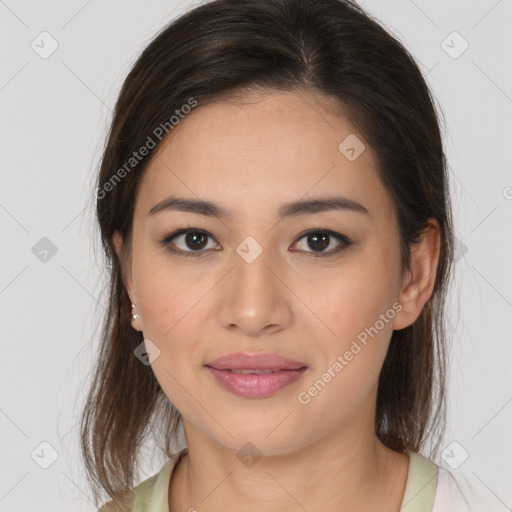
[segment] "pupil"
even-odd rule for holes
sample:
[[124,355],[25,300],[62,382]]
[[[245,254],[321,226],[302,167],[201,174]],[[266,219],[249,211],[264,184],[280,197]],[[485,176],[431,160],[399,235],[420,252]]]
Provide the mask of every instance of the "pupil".
[[[324,233],[319,235],[315,234],[316,235],[311,235],[308,237],[308,245],[309,245],[311,249],[321,249],[319,250],[325,249],[329,245],[328,241],[329,235],[328,235]],[[314,240],[313,244],[309,243],[310,240]]]
[[[195,232],[193,233],[187,233],[186,236],[185,240],[188,246],[192,249],[202,249],[206,244],[205,242],[206,238],[204,234]],[[200,242],[202,241],[203,243]]]

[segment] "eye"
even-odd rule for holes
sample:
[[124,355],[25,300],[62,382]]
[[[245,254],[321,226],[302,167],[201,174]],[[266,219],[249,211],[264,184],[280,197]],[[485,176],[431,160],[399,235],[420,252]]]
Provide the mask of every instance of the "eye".
[[[208,249],[213,249],[218,250],[222,248],[214,242],[212,237],[206,232],[200,229],[194,228],[183,228],[175,231],[164,238],[160,243],[168,248],[168,250],[174,253],[186,256],[199,256]],[[306,232],[291,247],[299,246],[299,252],[309,253],[308,255],[314,257],[326,257],[336,254],[349,247],[352,243],[346,236],[329,230],[318,230]],[[212,244],[208,246],[208,239],[212,240]],[[332,242],[338,242],[337,246]],[[306,241],[305,245],[302,240]]]
[[[193,256],[201,254],[204,250],[203,249],[219,248],[218,244],[213,243],[213,246],[208,246],[208,238],[212,239],[209,234],[203,230],[183,228],[176,231],[170,234],[161,240],[161,244],[167,246],[171,252],[182,254],[186,256]],[[177,249],[170,246],[171,242]]]
[[[352,242],[344,235],[327,230],[317,230],[313,231],[310,231],[302,236],[294,245],[300,245],[302,240],[306,240],[306,244],[302,244],[302,248],[299,247],[300,250],[310,254],[313,257],[326,257],[338,253],[352,245]],[[339,244],[332,249],[333,244],[336,240]],[[331,247],[328,251],[324,249]],[[312,251],[307,250],[309,247]]]

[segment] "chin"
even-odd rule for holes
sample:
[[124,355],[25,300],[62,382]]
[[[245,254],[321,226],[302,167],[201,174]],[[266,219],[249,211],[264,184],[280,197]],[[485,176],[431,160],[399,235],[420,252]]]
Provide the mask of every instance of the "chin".
[[218,443],[238,456],[243,458],[245,455],[255,457],[263,457],[280,456],[292,453],[301,449],[302,445],[301,441],[296,438],[291,438],[287,435],[283,436],[273,432],[269,437],[268,433],[272,430],[265,427],[260,430],[253,429],[236,432],[231,430],[232,437],[225,433],[221,438],[214,438]]

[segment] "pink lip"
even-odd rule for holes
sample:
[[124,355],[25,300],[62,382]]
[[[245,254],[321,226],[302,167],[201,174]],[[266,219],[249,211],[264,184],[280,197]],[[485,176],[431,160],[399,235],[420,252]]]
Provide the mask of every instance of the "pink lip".
[[[308,368],[305,364],[274,354],[253,354],[237,353],[219,358],[205,365],[220,385],[234,394],[248,398],[264,398],[270,396],[299,379]],[[230,370],[274,370],[274,373],[260,374],[237,374]]]
[[264,398],[272,395],[281,389],[291,384],[301,377],[307,368],[292,370],[281,370],[273,373],[265,374],[238,374],[227,369],[221,370],[207,366],[207,368],[213,375],[219,384],[229,391],[237,395],[249,398]]
[[284,370],[295,370],[308,366],[304,363],[298,362],[284,357],[277,354],[268,353],[262,354],[234,353],[219,358],[205,364],[207,366],[222,370],[225,369],[249,369],[264,370],[269,369]]

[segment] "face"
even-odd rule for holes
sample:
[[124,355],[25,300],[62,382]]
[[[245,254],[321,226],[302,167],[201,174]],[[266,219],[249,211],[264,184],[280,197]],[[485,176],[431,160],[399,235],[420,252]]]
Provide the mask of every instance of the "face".
[[[194,430],[234,452],[250,441],[264,455],[291,453],[335,433],[372,427],[378,376],[385,357],[393,329],[403,327],[404,313],[399,303],[401,279],[398,227],[393,205],[377,174],[376,155],[363,136],[341,115],[335,116],[333,100],[310,92],[251,95],[244,104],[221,102],[197,107],[175,127],[146,170],[136,196],[130,264],[126,287],[140,317],[133,325],[160,351],[151,366],[164,392],[184,417],[185,430]],[[302,371],[280,370],[280,377],[219,374],[204,365],[231,353],[277,354],[300,363]],[[212,202],[219,210],[174,206],[162,204],[169,197]],[[220,383],[234,378],[236,389],[250,389],[244,396]],[[308,209],[299,203],[332,200],[332,204],[311,203]],[[118,248],[123,242],[116,233],[114,240]],[[282,377],[285,387],[273,387]]]

